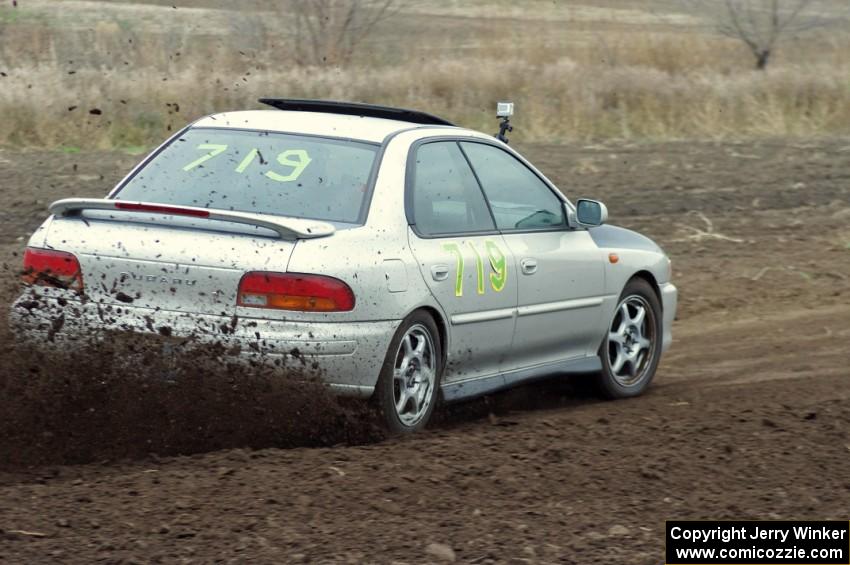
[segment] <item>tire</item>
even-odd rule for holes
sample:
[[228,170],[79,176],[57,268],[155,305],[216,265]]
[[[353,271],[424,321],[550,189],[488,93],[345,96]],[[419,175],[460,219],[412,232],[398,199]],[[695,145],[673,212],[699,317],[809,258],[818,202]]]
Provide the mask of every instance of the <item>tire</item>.
[[602,363],[602,370],[597,381],[598,388],[603,396],[612,399],[628,398],[642,394],[654,378],[661,354],[662,338],[662,310],[658,297],[648,281],[638,278],[634,278],[628,282],[619,298],[617,306],[598,353]]
[[425,312],[417,311],[405,318],[392,339],[381,370],[374,397],[383,423],[391,433],[400,434],[413,433],[426,427],[439,400],[439,393],[444,364],[438,328],[432,317]]

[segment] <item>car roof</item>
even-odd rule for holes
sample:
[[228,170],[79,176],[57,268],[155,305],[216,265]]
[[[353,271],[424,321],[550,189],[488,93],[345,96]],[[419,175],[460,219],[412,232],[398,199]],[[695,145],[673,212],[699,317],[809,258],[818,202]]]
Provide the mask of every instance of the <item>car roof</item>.
[[220,113],[204,117],[194,123],[191,127],[203,127],[270,131],[353,139],[377,143],[382,143],[387,136],[404,130],[432,128],[436,127],[458,129],[452,126],[441,126],[423,125],[405,121],[374,117],[314,112],[274,110],[248,110]]

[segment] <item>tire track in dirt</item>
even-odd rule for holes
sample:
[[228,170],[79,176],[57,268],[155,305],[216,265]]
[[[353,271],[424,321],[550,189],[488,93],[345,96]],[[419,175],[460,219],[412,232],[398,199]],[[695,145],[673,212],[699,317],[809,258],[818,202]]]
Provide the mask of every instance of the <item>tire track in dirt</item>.
[[[783,379],[809,379],[814,374],[821,376],[850,376],[848,365],[850,358],[850,305],[813,309],[786,309],[756,317],[734,319],[728,314],[721,316],[705,316],[675,325],[676,345],[665,357],[661,381],[664,386],[672,385],[690,387],[713,386],[717,385],[734,386],[753,382]],[[850,391],[838,389],[844,399]]]

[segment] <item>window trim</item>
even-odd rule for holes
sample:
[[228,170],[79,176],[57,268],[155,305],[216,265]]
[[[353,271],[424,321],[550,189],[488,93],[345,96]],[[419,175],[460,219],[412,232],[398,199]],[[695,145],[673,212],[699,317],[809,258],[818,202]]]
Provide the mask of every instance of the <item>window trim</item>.
[[[217,127],[213,126],[201,127],[194,127],[194,123],[186,126],[164,142],[148,155],[108,193],[107,198],[113,199],[140,173],[161,153],[190,131],[202,130],[232,131],[263,134],[277,134],[322,139],[337,142],[351,142],[370,146],[376,149],[375,156],[366,183],[366,190],[356,222],[344,222],[318,218],[298,217],[303,219],[327,222],[339,226],[362,227],[367,223],[377,180],[388,144],[343,137],[329,136],[317,134],[247,128]],[[264,212],[258,212],[272,216],[287,217],[283,215]]]
[[[467,236],[487,236],[500,235],[496,222],[489,204],[477,178],[475,172],[458,142],[458,138],[454,136],[438,136],[436,137],[423,138],[413,142],[409,148],[405,170],[405,187],[404,202],[405,214],[408,225],[420,239],[440,239]],[[416,157],[419,149],[424,145],[433,143],[449,143],[455,145],[469,168],[477,187],[478,187],[495,229],[491,230],[486,230],[451,232],[436,234],[427,234],[418,229],[415,220],[414,202],[413,195],[415,179]]]
[[[497,229],[501,234],[556,232],[571,230],[568,214],[564,211],[564,203],[570,203],[561,192],[537,172],[523,159],[517,154],[489,141],[475,139],[477,140],[459,140],[458,145],[474,174],[490,211]],[[489,199],[473,163],[466,152],[462,144],[471,142],[493,147],[512,158],[539,180],[561,204],[562,214],[562,224],[551,227],[529,228],[517,228],[503,229],[499,227]]]
[[416,151],[420,146],[428,143],[444,141],[455,142],[464,155],[474,175],[492,216],[492,209],[474,168],[469,161],[460,143],[469,142],[492,146],[515,158],[541,181],[555,196],[559,200],[574,212],[575,208],[571,201],[552,183],[527,160],[517,152],[503,146],[495,140],[466,135],[438,135],[418,139],[413,142],[408,149],[407,161],[405,169],[404,200],[405,215],[409,226],[419,239],[433,239],[485,235],[503,235],[529,233],[543,233],[569,231],[575,231],[574,227],[569,224],[569,218],[565,216],[565,224],[556,228],[551,228],[499,230],[494,217],[495,231],[487,232],[462,232],[432,236],[421,233],[415,226],[412,199],[413,169]]

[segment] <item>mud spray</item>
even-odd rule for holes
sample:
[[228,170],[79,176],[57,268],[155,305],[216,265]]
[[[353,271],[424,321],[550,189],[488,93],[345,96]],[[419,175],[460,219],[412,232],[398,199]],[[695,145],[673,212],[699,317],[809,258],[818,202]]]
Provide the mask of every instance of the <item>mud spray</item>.
[[[187,454],[234,447],[260,448],[358,444],[379,440],[383,435],[365,403],[341,403],[315,375],[308,374],[298,362],[279,368],[260,363],[248,365],[234,357],[234,353],[216,345],[179,344],[163,349],[165,336],[144,336],[137,334],[110,334],[108,339],[47,340],[40,344],[27,343],[8,326],[7,315],[12,299],[21,289],[15,266],[4,266],[0,294],[0,466],[79,463],[159,455]],[[70,312],[51,312],[56,326]]]

